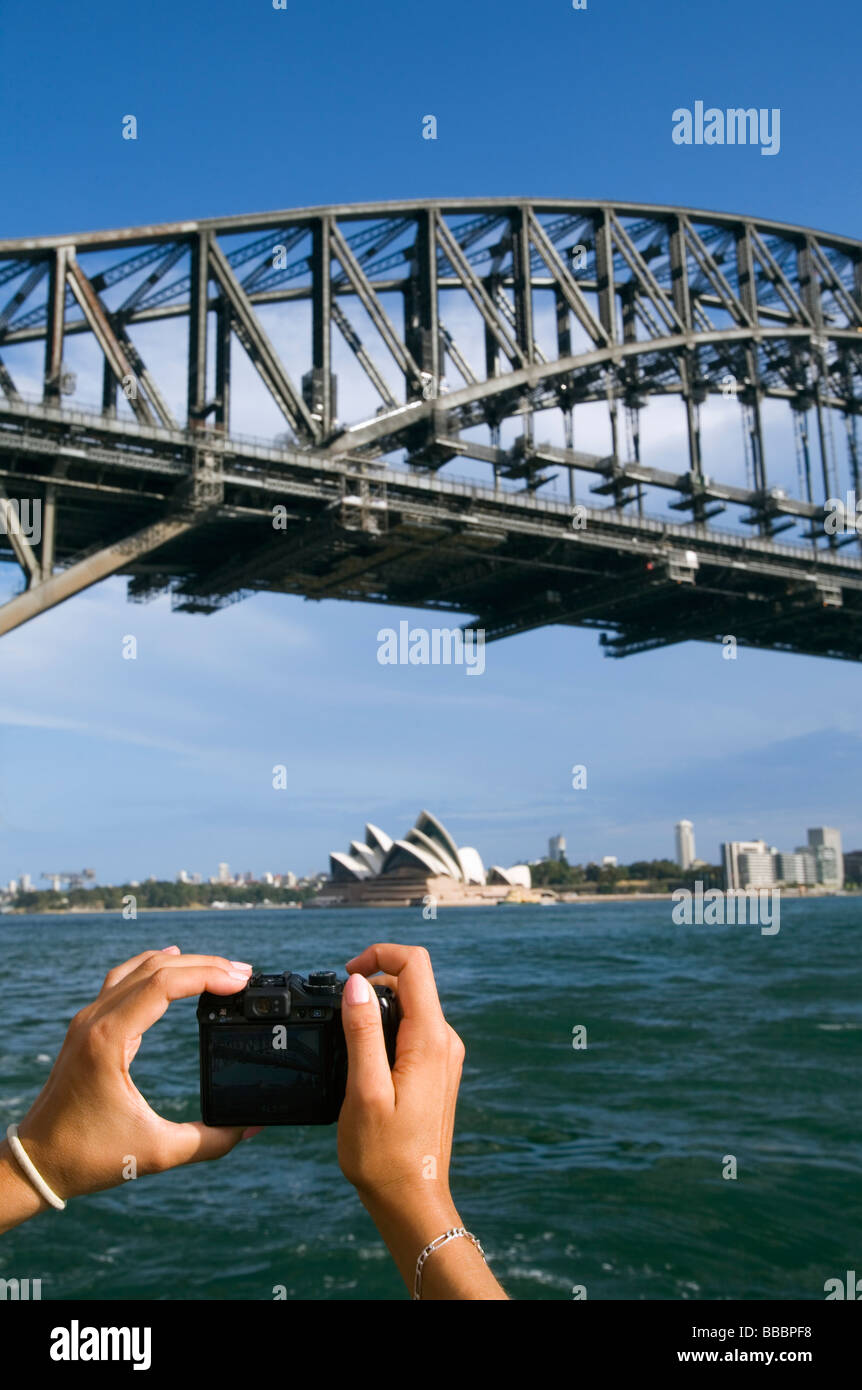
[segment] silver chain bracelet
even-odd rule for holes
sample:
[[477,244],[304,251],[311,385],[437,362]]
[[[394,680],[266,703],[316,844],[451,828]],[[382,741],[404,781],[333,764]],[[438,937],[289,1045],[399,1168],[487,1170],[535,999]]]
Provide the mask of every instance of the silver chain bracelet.
[[483,1259],[485,1259],[485,1253],[478,1239],[462,1226],[448,1230],[443,1234],[437,1237],[426,1246],[419,1255],[417,1262],[413,1297],[413,1301],[421,1300],[422,1273],[425,1262],[432,1253],[453,1239],[461,1237],[468,1239],[475,1245]]

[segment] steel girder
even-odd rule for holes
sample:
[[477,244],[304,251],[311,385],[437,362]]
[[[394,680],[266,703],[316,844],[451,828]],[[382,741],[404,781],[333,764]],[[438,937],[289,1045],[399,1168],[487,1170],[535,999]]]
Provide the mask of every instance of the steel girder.
[[[731,630],[740,642],[860,659],[858,536],[826,534],[823,505],[843,487],[861,497],[856,430],[862,395],[862,242],[785,224],[682,208],[548,200],[461,200],[301,210],[59,237],[1,241],[0,314],[0,556],[19,563],[27,588],[0,611],[0,634],[112,572],[129,574],[133,598],[171,589],[176,607],[208,612],[255,588],[434,607],[477,615],[491,638],[554,621],[608,628],[614,656],[693,636],[712,640]],[[239,344],[287,426],[277,445],[232,434],[231,375]],[[734,465],[707,468],[700,421],[705,402],[731,394],[742,417],[747,486]],[[688,468],[641,456],[640,411],[668,395],[683,401]],[[799,452],[799,486],[774,486],[763,418],[779,402],[792,413]],[[173,320],[187,323],[185,400],[178,403],[173,363],[144,359],[140,340],[148,326]],[[64,357],[82,336],[96,345],[101,363],[101,409],[77,400]],[[611,448],[604,454],[575,449],[573,420],[582,407],[602,402],[608,410]],[[585,507],[574,531],[571,510],[546,492],[550,479],[585,473],[608,505]],[[38,394],[18,387],[18,368],[41,343],[43,363]],[[688,522],[655,521],[645,514],[643,498],[665,494]],[[488,469],[488,483],[453,483],[445,465],[461,458]],[[41,538],[24,535],[11,500],[42,510]],[[737,509],[751,536],[713,528],[714,515]],[[782,529],[806,525],[807,543],[777,543]],[[841,419],[848,440],[842,468],[831,427]],[[558,442],[537,440],[539,421],[556,421]],[[362,410],[352,373],[380,405]],[[287,314],[290,367],[275,342],[283,333]],[[631,438],[622,444],[621,409]],[[347,365],[335,371],[336,345]]]

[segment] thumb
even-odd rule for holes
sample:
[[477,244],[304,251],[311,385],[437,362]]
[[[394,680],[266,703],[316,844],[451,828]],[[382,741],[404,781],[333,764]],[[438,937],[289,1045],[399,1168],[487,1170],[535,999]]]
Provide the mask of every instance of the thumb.
[[348,1056],[348,1073],[345,1099],[347,1103],[355,1100],[361,1103],[394,1101],[394,1089],[385,1044],[378,996],[368,980],[361,973],[350,974],[342,995],[342,1021]]
[[171,1167],[220,1158],[232,1150],[246,1135],[250,1137],[258,1131],[242,1126],[209,1127],[198,1121],[170,1125],[170,1142],[169,1147]]

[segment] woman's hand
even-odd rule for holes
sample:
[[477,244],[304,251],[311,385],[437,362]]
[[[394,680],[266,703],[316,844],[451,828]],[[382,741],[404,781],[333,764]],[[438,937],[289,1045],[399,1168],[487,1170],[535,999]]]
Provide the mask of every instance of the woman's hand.
[[81,1010],[72,1020],[62,1048],[44,1088],[19,1126],[19,1137],[34,1166],[57,1195],[64,1199],[117,1186],[130,1174],[132,1159],[136,1176],[160,1172],[179,1165],[223,1156],[244,1136],[242,1127],[212,1128],[199,1123],[172,1123],[154,1112],[136,1088],[128,1070],[139,1049],[143,1033],[163,1015],[171,1001],[207,992],[224,995],[235,994],[246,986],[252,967],[217,956],[182,955],[176,946],[165,950],[145,952],[110,971],[96,1000]]
[[[462,1224],[449,1190],[449,1168],[456,1104],[465,1050],[462,1041],[443,1017],[428,953],[424,948],[377,943],[346,964],[350,977],[342,995],[342,1017],[348,1052],[348,1079],[338,1126],[339,1164],[376,1223],[411,1291],[418,1254],[434,1237]],[[507,1297],[472,1244],[460,1237],[431,1254],[423,1280],[423,1297],[469,1299],[503,1299]],[[396,991],[401,1009],[394,1068],[389,1069],[377,996],[365,976]]]
[[[372,946],[346,965],[351,975],[343,993],[342,1012],[349,1057],[348,1081],[338,1129],[339,1162],[343,1172],[363,1195],[374,1196],[399,1189],[448,1193],[448,1177],[456,1102],[465,1050],[462,1041],[446,1021],[441,1008],[428,952],[424,948],[384,944]],[[372,984],[387,985],[396,992],[401,1008],[395,1064],[391,1072],[386,1053],[377,996],[364,976],[375,974]]]

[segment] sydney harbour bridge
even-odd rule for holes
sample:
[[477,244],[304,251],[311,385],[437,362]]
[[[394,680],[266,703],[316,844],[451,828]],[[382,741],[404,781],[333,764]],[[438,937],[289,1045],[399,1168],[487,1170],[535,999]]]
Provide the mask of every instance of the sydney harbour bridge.
[[[0,609],[1,635],[112,574],[125,575],[133,601],[169,592],[174,609],[208,613],[258,590],[395,605],[456,615],[492,640],[549,624],[594,627],[612,657],[695,639],[862,660],[862,549],[853,514],[842,530],[823,525],[829,499],[862,496],[857,436],[862,397],[862,241],[796,226],[680,207],[500,198],[336,206],[0,242],[0,557],[20,567],[20,589]],[[251,380],[270,430],[236,426]],[[649,419],[672,408],[680,420],[677,440],[650,441]]]

